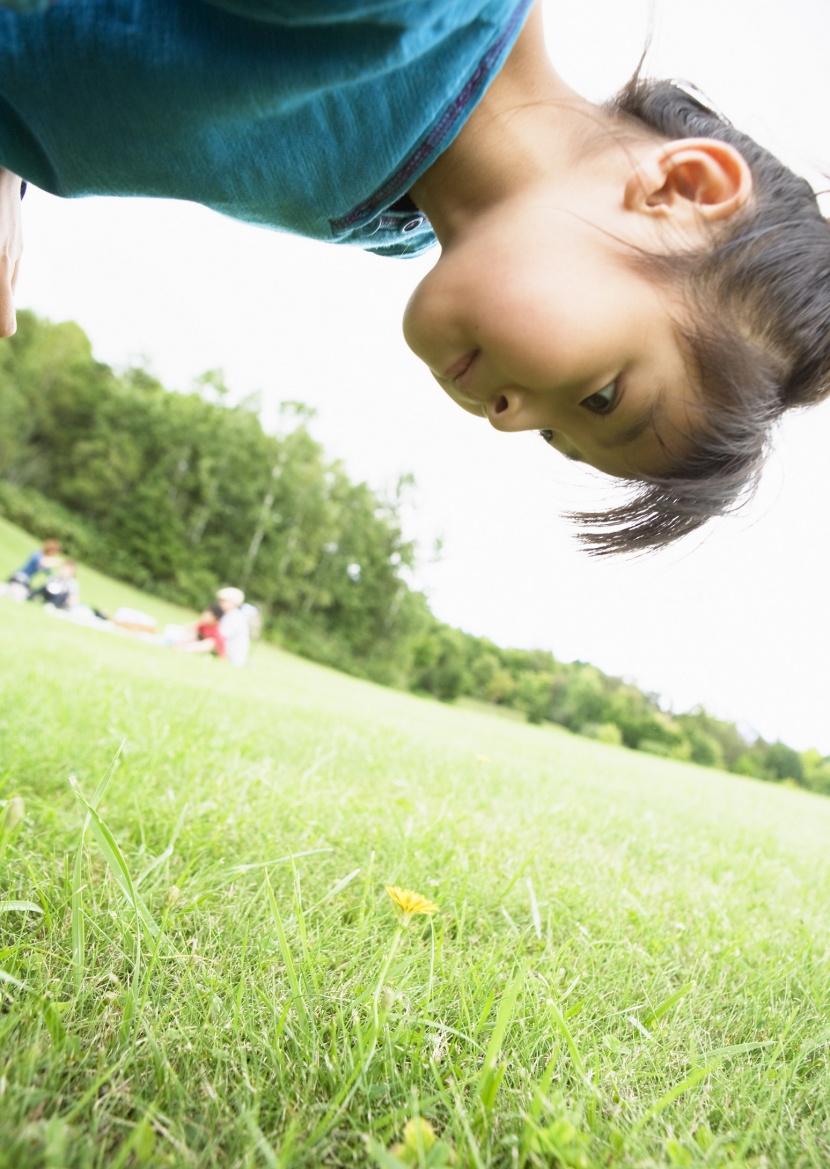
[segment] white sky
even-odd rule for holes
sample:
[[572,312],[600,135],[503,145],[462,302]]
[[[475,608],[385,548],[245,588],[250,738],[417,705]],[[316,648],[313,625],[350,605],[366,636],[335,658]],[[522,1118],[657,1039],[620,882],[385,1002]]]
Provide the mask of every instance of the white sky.
[[[184,389],[203,370],[222,366],[235,393],[261,390],[267,407],[294,397],[318,408],[313,434],[357,477],[383,490],[409,470],[418,481],[406,530],[421,541],[424,561],[417,577],[439,618],[504,645],[548,648],[562,660],[581,659],[635,680],[681,710],[697,704],[803,749],[813,745],[830,754],[830,481],[830,404],[787,422],[758,500],[743,517],[721,522],[683,546],[640,561],[592,561],[578,550],[559,511],[608,497],[605,481],[557,457],[534,435],[501,435],[447,401],[401,340],[399,319],[410,291],[434,260],[398,262],[249,228],[190,205],[131,200],[62,202],[32,189],[24,204],[27,246],[18,302],[56,320],[75,319],[91,336],[97,357],[118,367],[142,357],[169,387]],[[694,80],[738,123],[815,181],[830,164],[830,4],[825,0],[600,0],[543,0],[552,59],[571,84],[593,98],[606,97],[630,75],[653,24],[649,72]],[[432,540],[443,537],[442,561],[429,564]]]

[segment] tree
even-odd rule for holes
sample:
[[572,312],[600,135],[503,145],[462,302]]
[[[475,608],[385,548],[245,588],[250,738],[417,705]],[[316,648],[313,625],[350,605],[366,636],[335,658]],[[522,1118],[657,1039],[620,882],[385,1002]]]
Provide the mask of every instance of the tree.
[[792,748],[780,741],[776,741],[768,747],[766,754],[765,769],[771,776],[777,780],[791,779],[800,784],[804,782],[804,766],[800,755]]
[[431,630],[420,639],[414,648],[412,689],[425,691],[444,701],[451,701],[461,694],[467,681],[463,640],[463,635],[450,627],[436,623]]

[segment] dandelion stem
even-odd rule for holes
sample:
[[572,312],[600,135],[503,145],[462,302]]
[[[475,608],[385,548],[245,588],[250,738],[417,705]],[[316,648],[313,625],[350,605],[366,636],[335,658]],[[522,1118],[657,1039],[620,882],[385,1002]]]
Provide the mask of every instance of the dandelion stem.
[[373,1020],[375,1033],[370,1051],[370,1058],[373,1053],[379,1027],[379,1001],[386,976],[403,934],[404,924],[399,924],[392,939],[389,950],[380,971],[376,987],[373,996]]

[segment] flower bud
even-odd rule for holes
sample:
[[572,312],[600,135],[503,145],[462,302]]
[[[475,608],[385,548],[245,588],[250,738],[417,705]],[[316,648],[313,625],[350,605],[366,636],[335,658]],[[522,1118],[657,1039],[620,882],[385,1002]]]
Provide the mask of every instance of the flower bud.
[[4,831],[9,832],[23,819],[25,812],[24,800],[20,797],[14,797],[6,803],[5,814],[3,818],[2,827]]

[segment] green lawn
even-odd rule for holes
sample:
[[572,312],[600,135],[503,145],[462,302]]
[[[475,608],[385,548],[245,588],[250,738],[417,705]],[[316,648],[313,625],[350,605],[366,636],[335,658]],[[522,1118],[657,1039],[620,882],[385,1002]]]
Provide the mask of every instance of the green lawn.
[[[602,1167],[689,1166],[826,1167],[830,1162],[829,800],[615,748],[471,710],[449,708],[358,682],[260,645],[245,671],[70,624],[0,598],[0,801],[23,797],[26,815],[11,827],[20,803],[6,803],[0,872],[0,1169],[157,1166],[237,1167],[376,1165]],[[384,885],[409,887],[436,902],[438,913],[401,925]],[[107,607],[140,599],[82,567],[84,594]],[[0,576],[23,560],[33,541],[1,525]],[[142,596],[139,604],[166,621],[181,613]]]

